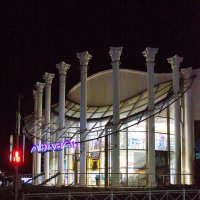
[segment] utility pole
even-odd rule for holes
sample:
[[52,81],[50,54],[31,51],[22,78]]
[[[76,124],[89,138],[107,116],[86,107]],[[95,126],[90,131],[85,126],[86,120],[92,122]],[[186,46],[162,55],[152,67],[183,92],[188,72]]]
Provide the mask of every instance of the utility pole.
[[21,108],[21,100],[23,97],[23,96],[19,94],[18,97],[18,101],[16,115],[16,130],[15,128],[16,132],[16,147],[19,148],[19,141],[21,126],[21,116],[20,112]]
[[[21,118],[20,109],[22,96],[19,93],[18,97],[18,101],[16,115],[16,126],[15,130],[16,138],[16,145],[15,147],[17,152],[19,153],[19,142],[20,136],[21,122]],[[14,177],[14,188],[15,200],[19,200],[18,199],[19,194],[18,193],[20,188],[21,182],[20,184],[21,180],[19,179],[21,179],[18,173],[18,165],[20,161],[21,160],[16,160],[16,165],[14,165],[15,172]]]

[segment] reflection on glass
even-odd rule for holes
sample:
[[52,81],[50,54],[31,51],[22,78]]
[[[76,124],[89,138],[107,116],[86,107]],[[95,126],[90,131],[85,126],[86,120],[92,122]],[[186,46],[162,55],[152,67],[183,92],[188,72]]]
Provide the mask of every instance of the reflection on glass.
[[145,151],[139,151],[129,150],[128,153],[128,172],[130,173],[134,173],[138,172],[139,169],[143,169],[145,168],[146,160],[146,155]]
[[129,132],[128,137],[128,149],[145,149],[146,147],[146,136],[144,132]]
[[167,151],[167,134],[155,134],[155,150],[158,150]]
[[174,135],[170,135],[170,151],[175,151],[175,136]]

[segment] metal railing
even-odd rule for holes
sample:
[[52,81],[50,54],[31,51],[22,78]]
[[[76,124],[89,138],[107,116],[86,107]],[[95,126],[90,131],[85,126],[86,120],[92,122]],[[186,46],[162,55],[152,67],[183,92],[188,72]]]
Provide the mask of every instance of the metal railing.
[[41,183],[41,179],[42,180],[44,176],[44,172],[41,173],[36,175],[28,174],[23,174],[21,175],[21,179],[24,179],[25,178],[29,180],[25,181],[25,183],[32,183],[36,181],[38,179],[40,179],[39,183],[40,181]]
[[152,190],[148,189],[150,190],[138,191],[112,191],[114,190],[109,191],[89,192],[71,192],[69,191],[65,193],[38,193],[26,194],[22,193],[22,200],[31,200],[35,199],[40,200],[40,199],[47,200],[52,200],[56,199],[63,200],[112,200],[199,200],[200,198],[200,190],[184,190],[186,189],[178,190]]
[[51,176],[47,179],[45,180],[41,183],[38,185],[44,185],[52,182],[50,181],[57,178],[56,177],[60,175],[62,173],[57,172],[57,173]]
[[[145,188],[150,188],[167,186],[172,185],[178,185],[182,184],[185,185],[191,185],[192,183],[193,175],[189,174],[179,174],[181,175],[173,174],[156,174],[154,175],[146,173],[121,173],[119,174],[109,173],[107,177],[106,178],[105,173],[101,173],[95,172],[93,173],[86,173],[85,175],[86,181],[86,187],[105,187],[103,186],[112,187],[124,187]],[[78,186],[79,180],[75,181],[75,177],[81,176],[79,172],[78,176],[75,176],[75,173],[64,173],[64,186],[75,186],[74,183],[77,182],[77,186]],[[57,177],[61,174],[60,173],[52,174],[48,180],[44,180],[44,177],[43,172],[40,176],[41,178],[40,183],[44,184],[49,183],[49,185],[56,186],[57,181]],[[177,182],[177,175],[179,178],[179,182]],[[37,177],[39,176],[33,176],[35,177],[33,178]],[[22,177],[24,176],[23,174]]]

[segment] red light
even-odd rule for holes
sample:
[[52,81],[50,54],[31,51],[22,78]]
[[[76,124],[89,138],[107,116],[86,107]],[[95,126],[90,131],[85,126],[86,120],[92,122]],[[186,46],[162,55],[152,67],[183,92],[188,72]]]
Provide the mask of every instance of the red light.
[[13,160],[12,158],[13,162],[14,163],[20,163],[21,161],[21,155],[19,151],[18,150],[14,150],[13,153]]

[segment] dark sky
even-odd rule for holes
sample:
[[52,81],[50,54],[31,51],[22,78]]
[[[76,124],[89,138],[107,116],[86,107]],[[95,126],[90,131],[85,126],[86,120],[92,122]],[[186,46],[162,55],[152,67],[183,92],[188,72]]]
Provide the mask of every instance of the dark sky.
[[[45,71],[56,74],[52,88],[52,103],[58,102],[58,73],[55,65],[62,60],[72,65],[68,72],[67,85],[67,90],[75,84],[79,82],[80,76],[79,64],[75,53],[88,50],[93,57],[89,65],[89,75],[99,71],[111,68],[108,54],[109,46],[124,46],[121,68],[126,68],[140,70],[146,70],[145,61],[141,53],[147,46],[155,47],[159,47],[159,53],[157,54],[155,72],[172,72],[165,59],[176,54],[185,57],[181,67],[189,67],[198,68],[200,65],[200,53],[199,49],[200,41],[200,4],[199,0],[166,0],[162,1],[154,0],[114,0],[56,0],[39,0],[9,1],[5,0],[0,2],[0,66],[1,106],[0,110],[1,116],[0,143],[0,168],[7,169],[8,163],[9,135],[15,132],[15,127],[16,97],[17,93],[23,94],[22,108],[24,115],[30,114],[33,109],[33,101],[32,90],[36,81],[42,81],[42,76]],[[27,158],[26,166],[31,160]]]

